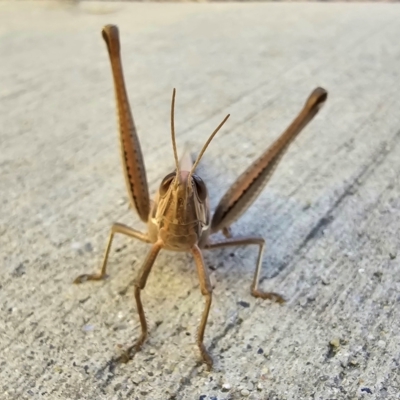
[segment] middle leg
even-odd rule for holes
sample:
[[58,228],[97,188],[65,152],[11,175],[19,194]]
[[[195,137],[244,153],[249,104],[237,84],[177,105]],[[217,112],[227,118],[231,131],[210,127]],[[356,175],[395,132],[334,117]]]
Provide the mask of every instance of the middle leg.
[[251,245],[257,245],[259,248],[257,263],[251,287],[251,294],[255,297],[259,298],[268,299],[280,303],[284,303],[285,301],[283,297],[277,293],[273,292],[265,292],[259,289],[259,280],[262,264],[263,255],[265,246],[265,240],[260,237],[244,237],[242,238],[229,238],[207,244],[205,247],[205,249],[211,250],[219,248],[236,246]]
[[206,301],[205,308],[203,312],[200,324],[198,330],[197,343],[203,360],[207,365],[209,370],[212,368],[213,362],[212,358],[208,353],[204,345],[204,335],[209,313],[212,300],[212,288],[209,277],[208,272],[205,266],[202,254],[200,249],[196,244],[192,249],[192,253],[195,261],[198,274],[201,291],[202,295],[205,296]]

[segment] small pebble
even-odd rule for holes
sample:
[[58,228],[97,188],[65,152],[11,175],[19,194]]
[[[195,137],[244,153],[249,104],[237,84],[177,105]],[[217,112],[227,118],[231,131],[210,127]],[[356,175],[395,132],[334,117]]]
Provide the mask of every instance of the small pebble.
[[11,273],[13,277],[20,277],[25,274],[25,268],[23,263],[20,263],[16,269]]
[[149,352],[151,355],[155,355],[156,354],[156,350],[152,348],[149,350]]
[[361,389],[361,392],[364,392],[369,394],[373,394],[371,390],[372,389],[367,388],[369,387],[365,387]]
[[328,275],[325,275],[321,277],[322,284],[328,286],[326,285],[330,285],[330,283],[331,283]]
[[336,349],[338,349],[340,346],[340,340],[339,338],[335,338],[330,341],[330,345],[334,347]]
[[242,389],[244,390],[240,390],[242,391],[240,392],[242,396],[249,396],[250,392],[250,391],[246,389]]
[[222,386],[222,391],[225,392],[226,392],[230,390],[232,386],[228,383],[224,383]]
[[94,251],[93,250],[92,244],[90,242],[86,242],[88,243],[85,243],[84,247],[85,251],[90,252]]
[[386,342],[382,340],[379,340],[377,344],[380,348],[385,348],[386,346]]
[[308,302],[306,298],[302,298],[304,299],[301,299],[299,303],[301,307],[302,306],[303,307],[307,305]]
[[316,297],[316,295],[314,294],[309,294],[307,297],[307,301],[311,301],[309,302],[315,301]]
[[373,273],[373,276],[376,278],[381,279],[383,275],[384,274],[380,271],[377,271]]
[[88,332],[89,332],[94,330],[94,325],[84,325],[82,328],[83,331]]

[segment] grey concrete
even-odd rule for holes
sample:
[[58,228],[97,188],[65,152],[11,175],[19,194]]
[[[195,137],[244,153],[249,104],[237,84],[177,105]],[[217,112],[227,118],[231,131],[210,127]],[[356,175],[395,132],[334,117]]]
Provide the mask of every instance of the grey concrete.
[[[400,229],[400,23],[400,7],[388,4],[169,4],[0,2],[0,173],[0,244],[1,250],[0,313],[0,399],[325,399],[399,399],[400,281],[399,243]],[[189,141],[195,153],[227,111],[233,116],[210,146],[199,170],[209,186],[213,207],[236,176],[286,127],[314,86],[321,85],[330,91],[327,105],[293,145],[259,199],[233,227],[235,233],[262,235],[267,241],[262,287],[282,293],[288,301],[283,307],[252,298],[249,290],[256,254],[253,248],[221,251],[205,254],[215,288],[206,341],[216,362],[211,374],[199,365],[195,337],[203,303],[192,259],[186,254],[160,253],[143,297],[151,332],[150,339],[131,362],[121,365],[115,362],[121,347],[133,343],[139,332],[131,282],[145,255],[146,245],[117,236],[110,258],[108,281],[74,286],[71,282],[78,274],[98,270],[111,223],[116,220],[144,230],[135,213],[129,209],[119,158],[110,67],[100,31],[105,23],[117,23],[121,29],[124,65],[130,97],[142,144],[152,193],[173,163],[169,132],[169,107],[172,87],[178,88],[176,120],[179,148]]]

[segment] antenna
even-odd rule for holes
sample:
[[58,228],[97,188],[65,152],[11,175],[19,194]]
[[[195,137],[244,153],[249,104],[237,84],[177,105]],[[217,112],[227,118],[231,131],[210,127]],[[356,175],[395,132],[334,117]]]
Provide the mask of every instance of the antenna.
[[224,124],[230,116],[230,114],[229,113],[214,131],[210,136],[203,147],[196,160],[190,172],[189,177],[193,174],[197,166],[201,159],[209,144],[212,140],[216,134]]
[[175,100],[176,90],[174,87],[172,96],[171,113],[171,134],[173,150],[176,167],[176,173],[178,176],[179,170],[179,162],[177,153],[176,142],[175,133],[174,120]]

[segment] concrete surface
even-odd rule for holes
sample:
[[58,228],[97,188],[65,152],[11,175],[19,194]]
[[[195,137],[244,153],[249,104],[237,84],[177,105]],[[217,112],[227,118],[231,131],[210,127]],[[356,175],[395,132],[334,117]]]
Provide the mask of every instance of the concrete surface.
[[[4,2],[0,4],[0,123],[1,129],[0,244],[1,248],[0,399],[280,399],[399,399],[400,281],[399,243],[400,227],[400,23],[400,6],[388,4],[170,4]],[[199,171],[210,187],[213,208],[235,177],[288,125],[312,89],[320,84],[330,92],[327,105],[293,145],[259,199],[233,227],[235,233],[263,235],[267,241],[262,288],[281,292],[288,300],[284,307],[252,298],[249,290],[256,254],[253,248],[218,251],[205,255],[216,288],[205,341],[216,362],[211,374],[199,365],[195,337],[203,303],[191,256],[161,252],[143,297],[152,336],[133,361],[122,365],[115,362],[121,347],[133,343],[139,331],[131,281],[148,248],[144,244],[117,236],[110,258],[108,281],[74,286],[71,281],[79,274],[98,270],[111,222],[117,221],[145,229],[128,205],[117,145],[115,110],[109,61],[99,32],[105,23],[117,23],[121,29],[123,58],[129,93],[143,148],[152,194],[173,163],[169,132],[169,112],[172,87],[178,88],[176,120],[179,148],[189,141],[197,153],[211,131],[228,111],[233,115],[207,151]]]

